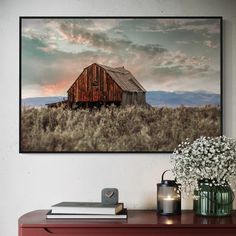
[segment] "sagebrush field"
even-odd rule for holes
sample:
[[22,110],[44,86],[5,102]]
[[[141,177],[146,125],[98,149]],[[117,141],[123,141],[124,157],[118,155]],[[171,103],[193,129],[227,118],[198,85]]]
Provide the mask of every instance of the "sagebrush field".
[[152,152],[173,151],[176,146],[182,141],[188,138],[192,140],[202,136],[216,136],[220,135],[220,126],[221,120],[220,107],[213,106],[197,107],[160,108],[127,106],[129,107],[114,107],[89,110],[71,110],[40,108],[41,109],[31,108],[22,108],[21,123],[21,151],[26,152],[123,152]]

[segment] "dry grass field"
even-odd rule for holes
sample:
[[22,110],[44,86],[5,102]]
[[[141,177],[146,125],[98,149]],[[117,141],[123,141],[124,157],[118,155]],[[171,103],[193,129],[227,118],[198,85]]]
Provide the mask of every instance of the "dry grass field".
[[41,109],[31,108],[22,108],[21,125],[21,151],[26,152],[123,152],[152,152],[173,151],[176,146],[182,141],[188,138],[192,140],[202,136],[216,136],[220,135],[220,125],[221,121],[220,108],[215,106],[166,108],[140,107],[128,106],[126,107],[114,107],[89,110],[84,109],[78,110],[71,110],[40,108]]

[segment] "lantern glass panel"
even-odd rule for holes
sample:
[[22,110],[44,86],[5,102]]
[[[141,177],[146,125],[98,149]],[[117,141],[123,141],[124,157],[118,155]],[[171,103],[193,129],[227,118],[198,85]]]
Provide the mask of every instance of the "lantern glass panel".
[[178,185],[176,184],[173,186],[171,186],[159,184],[157,186],[157,212],[160,214],[167,215],[171,215],[180,214],[181,212],[181,194],[179,190]]

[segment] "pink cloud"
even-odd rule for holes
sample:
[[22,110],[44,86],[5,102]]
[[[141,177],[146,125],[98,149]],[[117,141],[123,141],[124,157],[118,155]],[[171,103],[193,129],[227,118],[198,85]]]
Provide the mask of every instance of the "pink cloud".
[[218,48],[218,45],[214,43],[210,40],[205,40],[204,43],[204,45],[208,47],[209,48],[214,48],[212,49]]
[[46,47],[39,47],[37,48],[45,52],[49,52],[54,50],[58,47],[54,44],[50,44]]
[[41,88],[43,96],[52,96],[65,94],[67,90],[71,85],[72,84],[74,79],[71,77],[67,78],[65,78],[57,82],[56,83],[43,85]]

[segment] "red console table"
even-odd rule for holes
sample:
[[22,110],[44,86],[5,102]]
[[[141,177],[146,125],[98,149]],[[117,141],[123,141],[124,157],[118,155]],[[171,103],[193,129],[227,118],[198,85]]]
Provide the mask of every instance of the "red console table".
[[30,212],[19,218],[19,236],[119,236],[123,235],[128,236],[196,236],[200,235],[203,236],[236,236],[236,211],[233,212],[232,216],[228,217],[207,217],[197,216],[191,211],[183,211],[181,216],[158,216],[155,211],[143,210],[128,210],[128,220],[104,220],[100,219],[96,220],[66,219],[46,219],[46,214],[49,210],[38,210],[36,211]]

